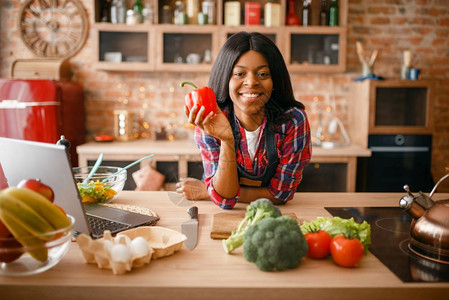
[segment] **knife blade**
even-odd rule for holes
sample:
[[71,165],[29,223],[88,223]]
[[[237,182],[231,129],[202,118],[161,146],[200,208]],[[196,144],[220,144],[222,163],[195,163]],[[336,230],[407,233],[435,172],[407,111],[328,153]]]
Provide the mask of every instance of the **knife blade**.
[[188,249],[192,250],[196,247],[197,243],[198,235],[198,207],[194,206],[192,206],[186,211],[190,215],[191,219],[182,223],[181,226],[182,233],[187,237],[187,239],[184,243]]

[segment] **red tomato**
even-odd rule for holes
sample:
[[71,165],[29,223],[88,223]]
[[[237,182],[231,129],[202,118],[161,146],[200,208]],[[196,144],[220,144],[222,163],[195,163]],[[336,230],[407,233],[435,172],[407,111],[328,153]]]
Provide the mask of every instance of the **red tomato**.
[[332,238],[328,232],[322,230],[317,231],[319,232],[312,232],[305,234],[305,238],[308,244],[309,248],[307,254],[308,257],[316,259],[320,259],[328,256],[330,252],[330,245]]
[[339,265],[345,267],[353,267],[357,265],[363,257],[364,253],[364,247],[360,240],[356,239],[357,238],[351,239],[340,235],[333,238],[330,245],[330,252],[334,261]]

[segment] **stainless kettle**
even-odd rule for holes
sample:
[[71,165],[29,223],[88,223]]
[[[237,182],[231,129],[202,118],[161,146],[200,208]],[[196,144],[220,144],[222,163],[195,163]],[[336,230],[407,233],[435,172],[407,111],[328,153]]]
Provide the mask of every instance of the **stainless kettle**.
[[449,177],[449,172],[439,180],[428,196],[421,192],[416,195],[411,194],[409,187],[405,184],[404,188],[408,194],[400,199],[399,206],[413,218],[410,230],[410,241],[408,247],[411,251],[417,255],[432,261],[445,264],[449,264],[449,199],[437,201],[432,200],[431,198],[437,187],[442,181]]

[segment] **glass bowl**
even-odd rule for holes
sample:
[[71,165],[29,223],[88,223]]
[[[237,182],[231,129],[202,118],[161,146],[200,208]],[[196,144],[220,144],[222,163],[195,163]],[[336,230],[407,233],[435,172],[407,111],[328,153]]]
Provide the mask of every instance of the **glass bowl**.
[[[23,276],[41,273],[53,267],[58,264],[67,252],[73,236],[73,228],[75,220],[72,216],[67,215],[71,222],[69,226],[65,228],[45,234],[47,236],[55,237],[45,242],[43,247],[42,244],[34,246],[23,246],[12,237],[0,238],[0,275],[17,276]],[[42,261],[36,259],[31,256],[29,252],[39,253]]]
[[94,175],[86,181],[86,179],[93,167],[76,167],[72,169],[79,192],[83,203],[108,203],[114,200],[119,195],[123,188],[127,178],[127,173],[125,169],[119,167],[105,166],[100,166]]

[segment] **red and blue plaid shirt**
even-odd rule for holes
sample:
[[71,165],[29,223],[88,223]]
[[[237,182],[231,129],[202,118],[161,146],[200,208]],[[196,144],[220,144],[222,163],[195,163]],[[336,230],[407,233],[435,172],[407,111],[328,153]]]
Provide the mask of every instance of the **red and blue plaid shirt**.
[[[310,129],[306,114],[304,110],[297,108],[292,108],[287,111],[293,117],[283,124],[276,127],[275,132],[276,147],[279,161],[276,171],[269,184],[268,188],[273,197],[281,201],[286,202],[292,199],[296,190],[302,179],[303,170],[310,160],[311,156]],[[196,128],[195,133],[195,140],[201,152],[204,170],[203,178],[207,188],[211,200],[220,207],[224,209],[232,209],[239,199],[240,189],[234,198],[222,198],[215,190],[211,180],[217,171],[220,152],[220,141],[212,136],[204,133],[201,129]],[[236,149],[237,158],[237,162],[249,175],[259,175],[263,173],[268,165],[267,150],[263,136],[267,122],[265,117],[263,121],[259,135],[259,144],[253,161],[250,157],[244,128],[236,121],[240,131],[241,137],[238,149]]]

